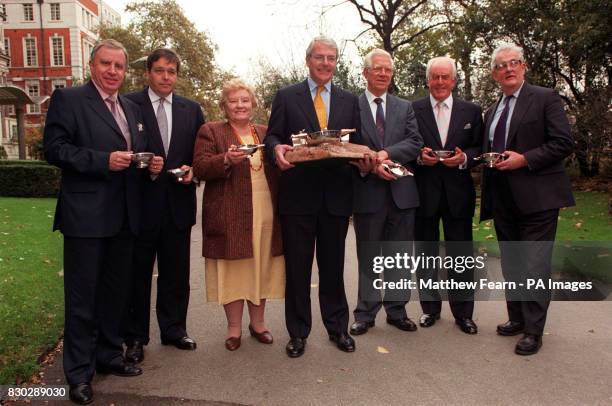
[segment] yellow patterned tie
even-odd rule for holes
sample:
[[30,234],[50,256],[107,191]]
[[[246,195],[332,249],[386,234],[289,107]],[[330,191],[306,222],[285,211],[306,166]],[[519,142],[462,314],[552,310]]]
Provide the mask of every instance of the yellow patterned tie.
[[325,104],[322,98],[321,93],[324,88],[323,86],[318,86],[317,89],[316,95],[314,99],[314,105],[316,113],[321,129],[327,129],[327,113]]

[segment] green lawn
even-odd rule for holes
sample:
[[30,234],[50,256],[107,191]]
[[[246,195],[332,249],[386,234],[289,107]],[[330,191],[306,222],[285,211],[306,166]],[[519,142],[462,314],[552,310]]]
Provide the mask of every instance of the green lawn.
[[55,345],[62,334],[64,317],[63,310],[63,288],[62,239],[61,234],[51,232],[56,199],[14,198],[0,197],[0,384],[10,384],[21,378],[29,378],[37,369],[39,356]]
[[[608,204],[609,194],[602,192],[574,192],[576,202],[576,206],[560,210],[556,241],[608,241],[612,240],[612,218],[608,213]],[[479,208],[478,207],[473,221],[474,241],[496,241],[495,231],[492,219],[479,224],[478,219]]]

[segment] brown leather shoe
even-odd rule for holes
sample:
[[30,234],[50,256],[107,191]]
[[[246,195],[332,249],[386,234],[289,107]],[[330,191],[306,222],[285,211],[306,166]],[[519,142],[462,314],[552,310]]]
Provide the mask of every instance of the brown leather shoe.
[[249,331],[251,336],[257,339],[260,343],[267,344],[272,344],[273,342],[273,338],[270,332],[266,330],[260,333],[256,332],[250,324],[249,326]]
[[241,337],[231,337],[225,340],[225,345],[226,349],[230,351],[234,351],[236,350],[240,347],[241,343]]

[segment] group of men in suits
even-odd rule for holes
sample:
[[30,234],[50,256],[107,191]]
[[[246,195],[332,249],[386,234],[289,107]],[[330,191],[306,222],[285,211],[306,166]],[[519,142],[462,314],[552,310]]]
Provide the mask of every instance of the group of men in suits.
[[[451,95],[457,80],[456,62],[445,56],[428,61],[426,73],[430,95],[411,103],[388,93],[393,74],[393,59],[385,50],[375,49],[366,56],[363,73],[368,89],[358,98],[331,83],[338,58],[338,46],[328,37],[317,37],[308,46],[305,57],[310,76],[303,82],[279,90],[273,102],[266,143],[270,156],[281,171],[279,201],[287,274],[285,308],[287,326],[290,338],[285,350],[290,357],[303,356],[311,327],[310,280],[315,247],[319,272],[319,301],[324,324],[330,339],[343,351],[354,352],[356,343],[348,332],[348,306],[343,282],[344,246],[349,216],[353,213],[360,267],[358,297],[350,332],[354,335],[364,334],[374,326],[377,312],[384,306],[388,323],[404,331],[415,331],[418,326],[405,314],[410,292],[399,296],[386,292],[384,298],[372,286],[372,259],[389,247],[379,242],[417,241],[416,254],[437,255],[441,221],[448,257],[473,255],[472,220],[475,211],[476,193],[470,171],[480,154],[490,152],[502,154],[493,167],[483,169],[481,221],[493,217],[502,253],[501,261],[504,277],[509,280],[525,277],[550,277],[550,264],[559,208],[574,205],[568,178],[563,170],[563,161],[572,151],[572,140],[559,95],[553,90],[530,85],[524,81],[526,66],[522,49],[513,45],[501,45],[492,55],[491,72],[504,94],[485,114],[483,122],[481,107]],[[376,153],[353,163],[353,170],[348,165],[326,166],[294,166],[285,159],[286,152],[292,150],[290,134],[303,131],[314,132],[324,129],[357,128],[350,141],[366,145]],[[516,296],[507,291],[509,321],[496,327],[499,335],[524,334],[515,347],[516,354],[529,355],[540,350],[549,297]],[[473,319],[474,291],[450,291],[448,299],[455,322],[465,334],[476,334],[479,330]],[[421,327],[432,327],[441,316],[441,296],[437,290],[420,289],[422,312],[419,322]],[[394,161],[414,170],[415,177],[396,178],[387,168]],[[448,279],[471,281],[475,273],[470,267],[460,272],[448,268]],[[545,241],[545,252],[515,248],[521,241]],[[417,278],[437,280],[438,268],[417,270]],[[452,151],[452,156],[441,159],[433,151]]]
[[[62,175],[54,225],[64,236],[65,314],[64,351],[64,371],[70,388],[69,397],[74,403],[87,404],[93,401],[91,382],[96,371],[121,376],[138,376],[143,370],[136,364],[144,359],[143,346],[149,342],[149,323],[151,280],[155,259],[158,264],[158,292],[156,308],[162,343],[193,351],[197,345],[186,333],[186,319],[189,291],[190,232],[196,216],[195,186],[190,171],[196,134],[204,119],[200,105],[173,93],[181,61],[173,50],[157,49],[148,57],[146,75],[150,86],[142,91],[123,96],[118,94],[128,65],[128,55],[122,44],[114,40],[103,40],[93,48],[90,58],[91,81],[83,86],[56,90],[52,95],[44,132],[45,159],[62,170]],[[134,152],[153,152],[154,156],[148,164],[148,170],[138,169],[133,160]],[[179,181],[168,173],[168,169],[181,169],[187,173]]]

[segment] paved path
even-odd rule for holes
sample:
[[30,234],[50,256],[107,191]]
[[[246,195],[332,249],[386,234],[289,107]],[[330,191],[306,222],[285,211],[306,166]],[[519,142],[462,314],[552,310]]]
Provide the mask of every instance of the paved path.
[[[495,325],[506,320],[505,303],[500,301],[480,302],[476,304],[474,318],[481,332],[475,336],[464,335],[454,324],[447,305],[443,307],[442,319],[434,327],[411,333],[402,332],[385,323],[384,311],[379,314],[376,326],[365,335],[356,338],[357,350],[353,355],[341,352],[328,340],[321,322],[317,299],[316,272],[313,272],[313,327],[304,357],[289,359],[283,350],[287,340],[282,301],[270,302],[267,307],[267,323],[276,340],[272,346],[261,345],[247,335],[248,316],[243,317],[243,345],[238,351],[230,352],[224,349],[225,317],[221,305],[205,302],[203,262],[201,256],[201,230],[198,224],[193,230],[191,292],[188,326],[190,335],[199,343],[196,352],[187,352],[159,345],[157,325],[152,325],[152,341],[146,349],[143,375],[135,378],[97,376],[94,382],[96,405],[206,405],[229,404],[262,405],[386,405],[394,404],[547,405],[612,405],[612,302],[552,302],[542,349],[536,356],[521,357],[512,353],[517,337],[496,336]],[[350,308],[355,306],[357,279],[354,233],[351,227],[348,238],[345,276]],[[48,383],[64,383],[60,359],[44,373]],[[408,304],[408,315],[416,321],[421,312],[417,302]],[[380,353],[377,347],[384,347],[389,353]],[[62,406],[66,402],[48,402]]]

